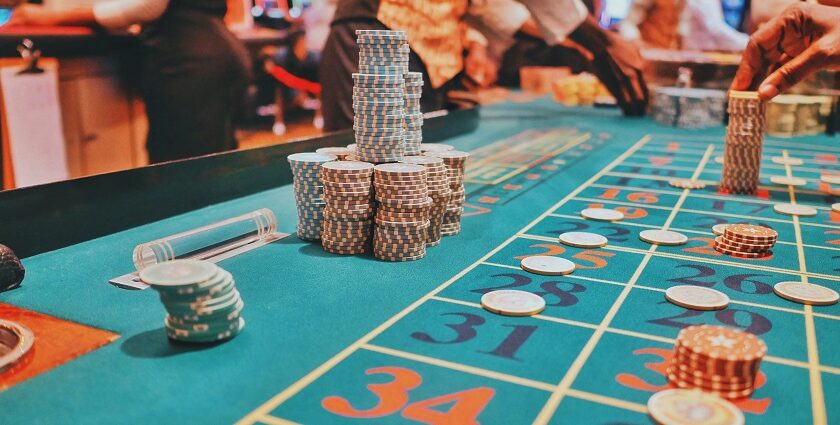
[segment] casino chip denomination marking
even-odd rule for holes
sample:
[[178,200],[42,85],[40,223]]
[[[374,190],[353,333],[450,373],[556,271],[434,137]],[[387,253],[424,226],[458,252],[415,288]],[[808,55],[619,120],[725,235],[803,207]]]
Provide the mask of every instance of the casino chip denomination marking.
[[795,216],[816,216],[818,212],[815,208],[806,205],[783,203],[785,204],[778,204],[774,205],[774,211],[780,214]]
[[481,298],[481,306],[488,311],[498,314],[509,316],[529,316],[538,314],[545,309],[546,303],[543,298],[535,294],[529,292],[517,290],[496,290],[484,294]]
[[840,301],[840,294],[832,289],[819,285],[807,283],[790,281],[780,282],[774,285],[774,292],[779,296],[794,302],[810,305],[832,305]]
[[659,229],[653,229],[640,232],[639,237],[641,240],[652,244],[659,245],[676,246],[686,244],[688,241],[688,237],[682,234],[677,232]]
[[520,265],[523,270],[540,275],[557,276],[571,274],[575,269],[575,264],[568,260],[559,257],[547,256],[529,256],[521,260]]
[[210,262],[194,260],[174,260],[149,266],[140,271],[139,276],[142,281],[157,291],[167,312],[164,322],[167,336],[173,340],[196,343],[207,343],[225,340],[235,337],[244,329],[245,322],[241,315],[244,305],[231,274]]
[[587,208],[580,212],[581,216],[586,219],[598,221],[618,221],[624,218],[624,214],[618,211],[612,209],[600,208]]
[[679,285],[670,287],[665,292],[665,296],[668,301],[679,306],[695,310],[719,310],[727,307],[730,300],[727,295],[719,291],[709,288],[692,285]]
[[745,425],[745,417],[739,408],[730,402],[714,395],[697,390],[670,389],[657,392],[648,399],[647,406],[651,418],[660,425]]
[[608,239],[602,235],[586,232],[567,232],[559,235],[559,242],[569,246],[581,248],[600,248],[606,246],[608,243]]

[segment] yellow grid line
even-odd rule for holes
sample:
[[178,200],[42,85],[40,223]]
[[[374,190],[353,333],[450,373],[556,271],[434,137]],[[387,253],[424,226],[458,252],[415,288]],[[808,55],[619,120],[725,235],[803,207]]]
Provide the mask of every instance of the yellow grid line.
[[[238,421],[236,425],[247,425],[252,424],[259,418],[267,415],[273,410],[306,387],[356,351],[428,300],[505,247],[517,238],[517,232],[472,264],[445,282],[378,326],[370,332],[350,345],[328,360],[270,399]],[[541,221],[551,212],[575,196],[589,184],[595,181],[630,155],[650,140],[650,136],[644,136],[626,151],[613,160],[609,165],[598,172],[580,186],[521,229],[520,233],[526,231]]]
[[[722,146],[724,142],[723,136],[678,135],[666,134],[651,134],[652,140],[651,145],[660,145],[660,139],[674,139],[679,138],[678,144],[695,144],[706,145],[710,142],[716,142]],[[824,151],[840,154],[840,148],[835,148],[827,146],[822,146],[803,143],[797,143],[797,149],[803,150]],[[791,143],[785,140],[769,138],[764,141],[765,148],[767,145],[777,150],[783,150]],[[661,143],[665,145],[673,142],[663,140]]]

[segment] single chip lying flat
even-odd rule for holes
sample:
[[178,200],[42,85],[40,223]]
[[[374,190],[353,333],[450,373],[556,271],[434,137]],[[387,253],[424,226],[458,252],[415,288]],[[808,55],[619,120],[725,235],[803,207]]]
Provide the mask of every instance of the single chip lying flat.
[[663,425],[744,425],[745,419],[740,409],[730,402],[715,395],[697,390],[679,389],[670,389],[655,393],[647,402],[649,413],[656,423]]
[[778,176],[771,176],[770,181],[775,184],[782,185],[799,186],[803,186],[807,184],[807,180],[800,178],[796,177]]
[[486,293],[481,298],[481,303],[482,307],[491,312],[504,315],[513,316],[528,316],[537,314],[545,309],[546,303],[543,298],[535,294],[529,292],[516,290],[498,290]]
[[618,211],[612,209],[598,208],[589,208],[581,211],[581,215],[583,218],[598,221],[616,221],[620,220],[624,218],[624,214]]
[[821,181],[828,184],[836,185],[840,185],[840,175],[822,175],[821,177]]
[[521,260],[521,268],[526,271],[537,274],[550,276],[565,275],[572,273],[575,268],[575,264],[568,260],[559,257],[547,256],[530,256]]
[[803,160],[799,158],[789,157],[774,157],[770,159],[774,163],[778,165],[784,165],[799,166],[804,164]]
[[680,233],[666,230],[646,230],[639,233],[640,239],[646,242],[657,245],[664,245],[673,246],[682,245],[688,242],[688,237]]
[[727,295],[719,291],[713,289],[700,286],[690,285],[681,285],[668,288],[665,293],[666,299],[672,303],[679,306],[695,310],[717,310],[726,308],[730,300]]
[[774,207],[774,211],[778,213],[787,215],[796,216],[813,216],[817,215],[817,211],[815,208],[808,206],[796,204],[775,204]]
[[840,294],[832,289],[820,285],[791,281],[781,282],[774,285],[774,292],[779,296],[786,299],[803,304],[812,305],[831,305],[840,301]]
[[715,235],[720,236],[724,235],[725,230],[731,225],[729,224],[717,224],[712,227],[712,230]]
[[567,232],[559,235],[559,242],[569,246],[584,248],[598,248],[606,246],[608,243],[608,239],[604,236],[593,233],[585,232]]

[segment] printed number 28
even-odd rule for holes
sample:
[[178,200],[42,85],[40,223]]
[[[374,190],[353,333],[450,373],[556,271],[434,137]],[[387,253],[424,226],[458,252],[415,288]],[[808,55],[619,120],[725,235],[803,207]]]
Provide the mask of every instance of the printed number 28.
[[[496,393],[494,389],[486,387],[480,387],[444,395],[408,404],[410,400],[409,392],[422,384],[422,378],[419,373],[410,369],[398,367],[380,367],[366,370],[366,375],[390,375],[393,379],[387,383],[368,384],[367,388],[378,398],[377,404],[371,409],[361,410],[354,408],[348,400],[339,396],[328,396],[321,401],[323,409],[337,415],[354,418],[376,418],[388,416],[401,411],[404,418],[427,424],[479,424],[477,418]],[[432,407],[451,406],[448,411],[440,411]]]

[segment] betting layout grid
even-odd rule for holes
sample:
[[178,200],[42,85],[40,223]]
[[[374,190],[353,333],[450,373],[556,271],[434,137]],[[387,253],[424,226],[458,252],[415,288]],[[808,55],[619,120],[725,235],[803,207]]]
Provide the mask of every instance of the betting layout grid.
[[[837,220],[823,193],[791,187],[769,187],[770,199],[720,194],[712,186],[704,190],[676,190],[667,183],[673,177],[720,179],[721,169],[712,159],[723,147],[713,139],[675,141],[671,138],[644,139],[512,238],[401,314],[398,320],[373,334],[358,351],[412,360],[416,369],[434,375],[429,365],[460,361],[459,344],[440,346],[431,360],[418,355],[428,353],[421,344],[391,345],[395,333],[404,333],[411,324],[429,332],[434,324],[455,329],[457,320],[439,323],[429,318],[455,314],[453,307],[471,304],[476,320],[490,321],[492,316],[478,314],[475,294],[514,282],[529,291],[557,296],[561,301],[521,325],[556,328],[558,319],[596,343],[596,349],[565,360],[559,353],[540,352],[547,358],[527,360],[548,365],[571,376],[572,387],[520,381],[526,379],[545,380],[545,376],[526,369],[506,369],[497,362],[481,363],[496,379],[494,387],[509,395],[510,381],[516,381],[525,393],[534,389],[561,397],[549,398],[545,406],[534,413],[545,419],[586,403],[609,407],[620,415],[649,412],[644,403],[655,389],[667,388],[667,368],[677,359],[671,344],[678,330],[687,325],[707,323],[745,329],[767,341],[772,357],[766,359],[753,379],[756,395],[732,401],[754,423],[773,423],[781,418],[818,423],[825,415],[825,396],[838,393],[823,389],[810,370],[837,370],[840,360],[825,348],[837,344],[830,327],[840,316],[835,306],[822,312],[811,306],[801,307],[773,294],[773,283],[784,278],[837,287],[840,281],[821,264],[836,261],[829,245]],[[776,254],[770,259],[746,259],[715,252],[712,225],[742,222],[772,222],[780,233]],[[730,295],[734,304],[723,310],[706,312],[683,309],[661,299],[663,290],[677,282],[713,286]],[[561,284],[510,271],[518,267],[517,257],[547,250],[553,254],[567,254],[582,267]],[[558,231],[572,228],[602,232],[612,243],[600,250],[568,248],[556,242]],[[837,174],[837,153],[797,146],[799,154],[807,158],[796,173]],[[672,247],[647,244],[630,236],[649,228],[664,228],[689,234],[688,245]],[[816,206],[818,216],[781,216],[771,208],[775,199],[787,196]],[[619,222],[594,222],[582,220],[579,210],[594,206],[624,210],[625,219]],[[601,306],[590,305],[582,312],[581,299],[615,299],[612,316]],[[774,141],[764,149],[770,158],[789,157],[786,149]],[[278,416],[292,412],[281,408],[294,392],[269,404],[264,415],[275,409]],[[310,383],[308,396],[323,396],[337,391]],[[764,161],[770,173],[791,173],[791,166]],[[470,375],[489,376],[473,369],[450,364],[446,367]],[[820,353],[821,365],[810,362],[803,346]],[[562,338],[573,346],[585,349],[586,345],[565,333]],[[600,324],[609,328],[596,337],[586,332]],[[620,269],[608,265],[624,261],[639,266]],[[335,366],[334,375],[362,372]],[[658,356],[661,369],[645,369]],[[806,326],[817,329],[816,337],[801,332]],[[358,365],[359,353],[341,363]],[[621,353],[626,362],[618,362],[607,354]],[[834,260],[805,263],[806,257]],[[604,374],[617,377],[605,385]],[[661,163],[663,150],[672,160]],[[781,412],[773,410],[776,404],[786,405]],[[831,165],[833,172],[814,165]],[[574,400],[559,405],[563,397]],[[490,400],[480,406],[489,410]],[[661,376],[651,379],[651,370]],[[329,381],[329,374],[318,381]]]

